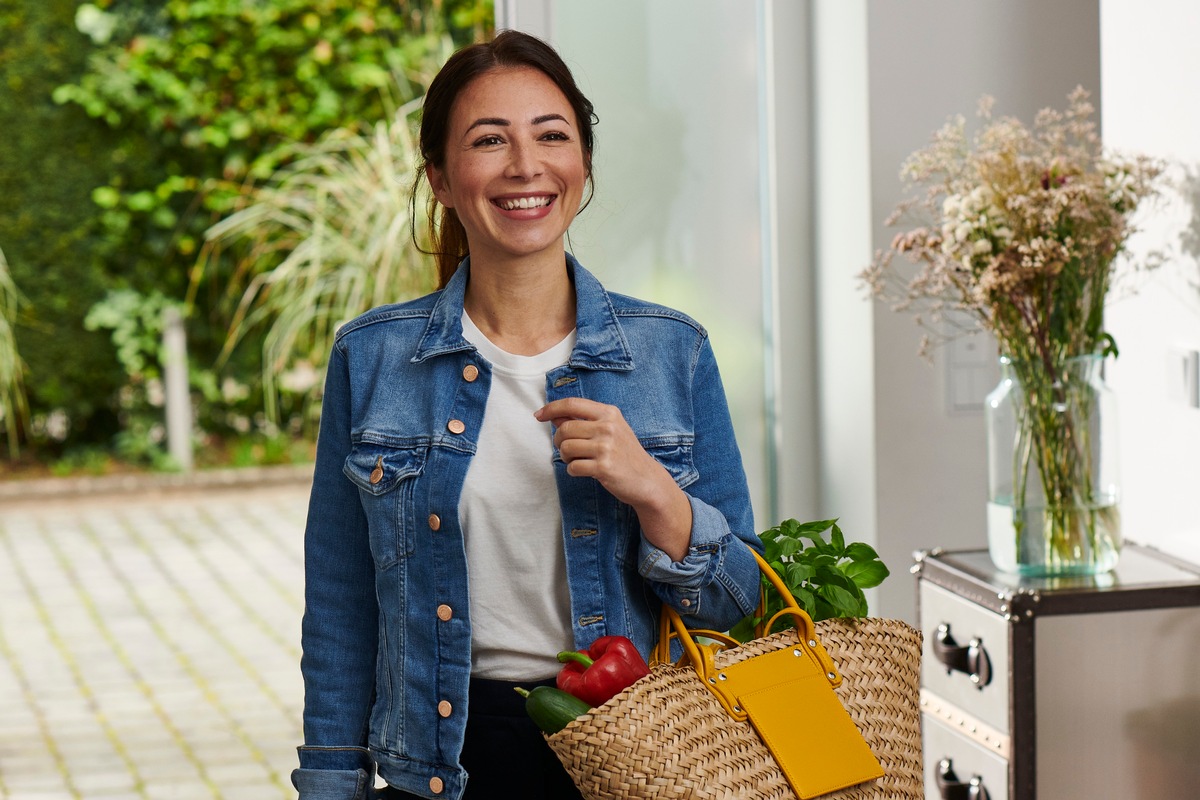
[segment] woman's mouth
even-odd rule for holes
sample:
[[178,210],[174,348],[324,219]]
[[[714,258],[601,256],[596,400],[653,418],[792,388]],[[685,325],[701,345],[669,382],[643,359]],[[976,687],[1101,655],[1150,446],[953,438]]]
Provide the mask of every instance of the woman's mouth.
[[503,198],[492,201],[502,209],[510,211],[515,210],[524,210],[540,208],[547,206],[554,200],[554,195],[545,195],[541,196],[529,196],[514,198]]

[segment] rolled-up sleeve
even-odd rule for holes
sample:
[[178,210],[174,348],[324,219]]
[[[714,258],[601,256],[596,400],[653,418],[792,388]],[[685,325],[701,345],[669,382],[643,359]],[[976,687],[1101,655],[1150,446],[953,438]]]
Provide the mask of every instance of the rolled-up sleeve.
[[346,747],[304,747],[299,748],[300,768],[292,772],[292,782],[302,800],[367,800],[374,786],[375,765],[366,748]]
[[724,631],[755,610],[758,601],[759,571],[751,550],[762,552],[762,543],[755,531],[749,491],[717,363],[706,335],[699,340],[693,362],[691,391],[695,434],[692,455],[698,478],[684,489],[690,501],[692,513],[691,542],[684,558],[677,562],[642,538],[639,553],[639,573],[648,580],[660,598],[696,626]]

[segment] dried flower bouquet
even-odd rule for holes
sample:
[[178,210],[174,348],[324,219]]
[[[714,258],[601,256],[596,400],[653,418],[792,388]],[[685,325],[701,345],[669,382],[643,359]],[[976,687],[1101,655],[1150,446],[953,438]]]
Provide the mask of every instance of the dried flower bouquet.
[[[980,101],[981,129],[969,140],[964,119],[958,116],[936,133],[930,145],[907,158],[900,175],[917,193],[898,207],[888,222],[894,226],[915,218],[918,224],[901,231],[861,275],[875,296],[891,302],[895,309],[916,311],[918,323],[936,331],[947,322],[947,311],[964,312],[994,336],[1019,388],[1011,486],[1015,534],[1020,539],[1025,519],[1020,513],[1040,482],[1049,560],[1067,561],[1093,544],[1099,528],[1114,526],[1114,519],[1097,519],[1095,508],[1106,504],[1094,496],[1089,394],[1071,375],[1080,373],[1071,360],[1116,354],[1116,344],[1104,326],[1105,302],[1114,286],[1116,260],[1134,229],[1132,218],[1142,201],[1157,193],[1162,164],[1144,157],[1120,158],[1102,148],[1086,90],[1074,90],[1065,111],[1042,110],[1030,129],[1012,117],[993,118],[991,98]],[[915,273],[898,268],[897,254],[918,265]]]

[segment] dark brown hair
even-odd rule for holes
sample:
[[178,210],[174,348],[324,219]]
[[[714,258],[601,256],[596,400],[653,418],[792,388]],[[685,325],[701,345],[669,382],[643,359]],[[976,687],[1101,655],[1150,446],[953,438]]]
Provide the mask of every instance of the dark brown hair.
[[[427,178],[427,167],[444,168],[451,111],[455,100],[470,82],[493,69],[507,67],[530,67],[538,70],[551,79],[563,93],[574,111],[582,145],[589,191],[580,211],[590,202],[592,191],[592,156],[594,144],[593,126],[597,123],[592,104],[579,89],[569,69],[555,50],[539,38],[514,30],[504,30],[490,42],[470,45],[459,50],[450,57],[431,83],[424,99],[419,138],[421,158],[410,201],[414,221],[413,238],[416,243],[415,214],[418,191]],[[439,288],[446,284],[469,249],[465,231],[454,210],[441,206],[431,192],[428,204],[428,218],[431,252],[437,259]]]

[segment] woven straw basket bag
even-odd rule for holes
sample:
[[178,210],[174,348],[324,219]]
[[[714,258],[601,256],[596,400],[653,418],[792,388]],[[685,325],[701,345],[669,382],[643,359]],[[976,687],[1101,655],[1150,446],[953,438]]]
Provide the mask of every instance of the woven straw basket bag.
[[[546,739],[587,800],[662,798],[793,800],[798,797],[777,760],[749,722],[732,720],[725,705],[704,684],[686,654],[679,664],[654,664],[651,674]],[[841,679],[834,691],[883,771],[882,777],[819,796],[833,800],[919,799],[923,797],[919,700],[921,633],[901,620],[872,618],[856,620],[827,620],[809,627],[807,638],[827,653]],[[802,626],[714,652],[710,666],[718,670],[786,648],[803,648]],[[806,719],[796,717],[793,724],[804,727]],[[765,575],[771,568],[759,559]]]

